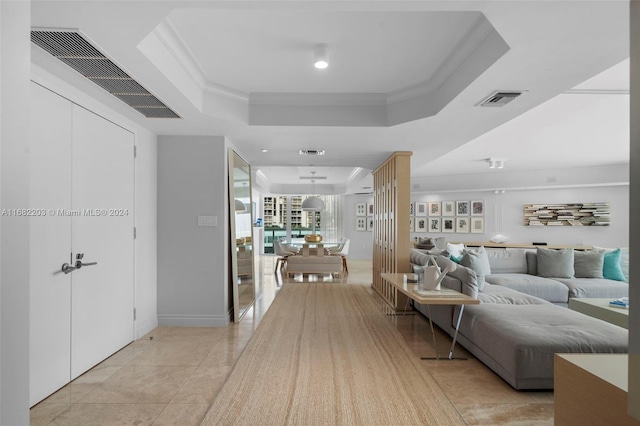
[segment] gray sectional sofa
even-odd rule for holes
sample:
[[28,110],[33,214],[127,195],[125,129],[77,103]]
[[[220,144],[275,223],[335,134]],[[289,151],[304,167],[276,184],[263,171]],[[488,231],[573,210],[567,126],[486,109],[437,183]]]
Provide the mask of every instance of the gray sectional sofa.
[[[457,339],[459,343],[516,389],[553,389],[553,361],[555,353],[627,353],[628,331],[622,328],[565,308],[569,297],[620,297],[628,295],[628,283],[597,278],[558,278],[542,277],[529,273],[534,271],[531,264],[535,259],[536,252],[519,249],[488,249],[484,260],[489,259],[490,274],[483,275],[483,268],[471,262],[475,269],[461,265],[444,278],[442,285],[462,292],[480,300],[480,305],[470,305],[465,308]],[[431,319],[441,328],[453,336],[459,308],[451,306],[435,306],[430,306]],[[411,262],[415,265],[426,264],[426,254],[414,249],[411,254]],[[429,310],[424,305],[416,304],[416,308],[428,317]],[[443,266],[448,261],[447,257],[437,256],[436,260]]]

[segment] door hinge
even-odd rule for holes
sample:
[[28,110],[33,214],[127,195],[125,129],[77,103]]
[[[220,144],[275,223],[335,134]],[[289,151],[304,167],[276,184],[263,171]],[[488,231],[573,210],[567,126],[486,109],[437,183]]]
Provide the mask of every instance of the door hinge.
[[134,156],[134,158],[137,158],[137,147],[135,144],[133,148]]
[[133,308],[133,320],[135,321],[137,319],[137,315],[136,308]]
[[133,238],[136,239],[137,237],[137,227],[134,227],[133,230]]

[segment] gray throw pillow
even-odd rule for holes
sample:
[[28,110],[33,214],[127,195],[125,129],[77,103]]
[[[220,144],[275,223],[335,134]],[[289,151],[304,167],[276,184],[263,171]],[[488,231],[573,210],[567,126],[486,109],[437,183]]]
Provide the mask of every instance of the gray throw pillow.
[[526,253],[527,269],[527,274],[536,276],[538,273],[537,260],[537,256],[536,252],[531,251],[527,251]]
[[[485,284],[486,266],[485,261],[482,254],[477,251],[466,250],[463,255],[460,261],[460,265],[464,266],[474,271],[477,277],[477,281],[478,291],[483,291]],[[486,258],[486,253],[484,253],[484,258]]]
[[603,278],[603,270],[605,250],[601,250],[593,249],[595,250],[574,251],[574,260],[575,278]]
[[478,254],[482,262],[482,275],[492,275],[491,267],[488,254],[484,246],[479,247],[474,249],[467,249],[463,250],[463,254],[467,252],[472,252]]
[[556,249],[540,248],[537,248],[537,264],[538,276],[550,278],[572,278],[574,275],[574,253],[573,249]]

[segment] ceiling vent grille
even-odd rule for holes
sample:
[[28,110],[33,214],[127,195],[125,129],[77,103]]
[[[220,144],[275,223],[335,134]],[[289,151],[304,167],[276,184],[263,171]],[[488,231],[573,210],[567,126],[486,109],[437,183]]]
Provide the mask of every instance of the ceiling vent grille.
[[328,178],[325,176],[300,176],[299,179],[304,180],[325,180]]
[[325,151],[323,150],[299,150],[299,154],[302,155],[312,155],[320,156],[325,155]]
[[143,87],[86,40],[82,35],[75,31],[59,30],[31,30],[31,41],[131,107],[148,118],[179,118],[181,117]]
[[485,107],[500,107],[504,106],[520,96],[524,92],[518,91],[508,91],[510,92],[502,91],[496,91],[486,98],[479,103],[478,106]]

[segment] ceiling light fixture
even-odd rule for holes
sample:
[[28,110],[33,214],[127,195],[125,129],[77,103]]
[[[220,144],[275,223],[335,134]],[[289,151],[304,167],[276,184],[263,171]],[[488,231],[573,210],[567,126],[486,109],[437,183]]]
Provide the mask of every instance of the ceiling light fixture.
[[[325,209],[325,205],[323,201],[319,197],[315,196],[315,177],[316,171],[311,171],[312,177],[312,196],[305,199],[302,204],[300,208],[304,211],[322,211]],[[315,228],[313,232],[315,235]]]
[[328,44],[319,44],[314,47],[314,67],[318,69],[325,69],[329,66],[328,53]]

